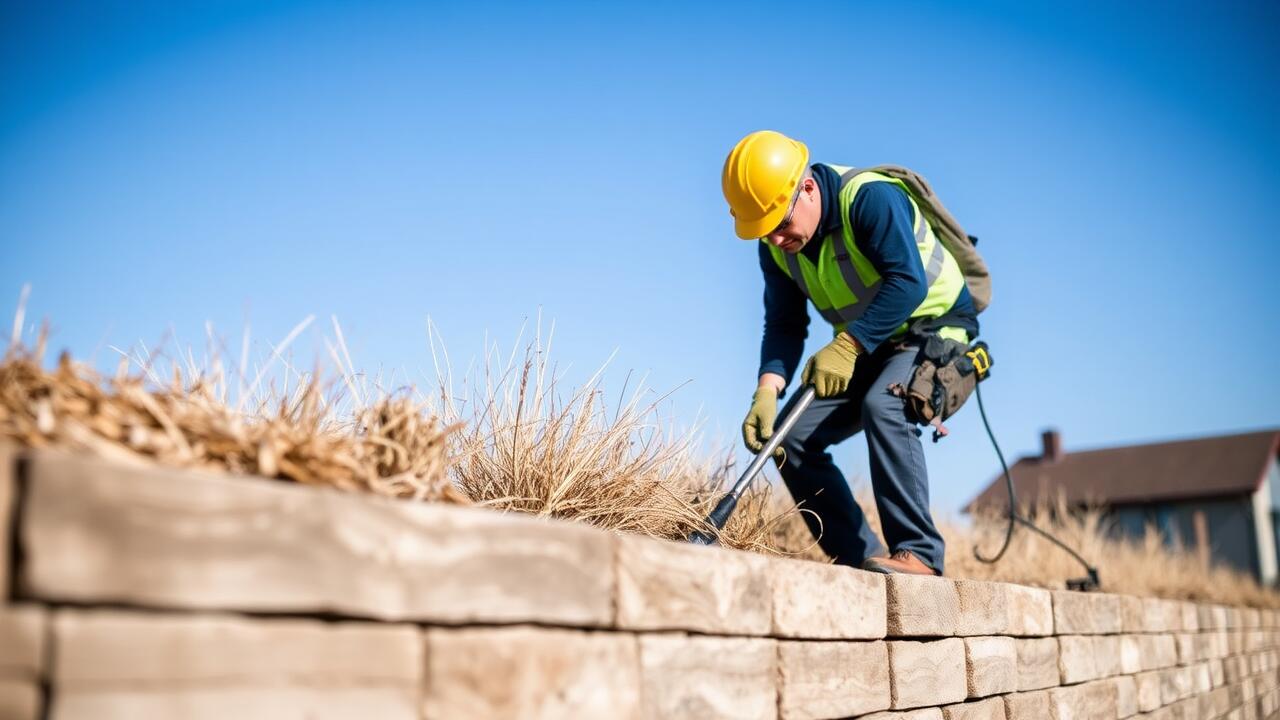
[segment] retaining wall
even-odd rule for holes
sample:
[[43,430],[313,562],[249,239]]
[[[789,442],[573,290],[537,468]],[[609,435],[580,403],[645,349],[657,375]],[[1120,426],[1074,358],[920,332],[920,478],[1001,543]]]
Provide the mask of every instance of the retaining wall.
[[0,616],[0,718],[463,718],[909,718],[921,720],[1117,718],[1271,718],[1280,706],[1280,612],[1111,595],[1055,592],[1007,584],[871,574],[846,568],[614,534],[580,525],[481,510],[396,501],[258,479],[119,465],[47,451],[0,448]]

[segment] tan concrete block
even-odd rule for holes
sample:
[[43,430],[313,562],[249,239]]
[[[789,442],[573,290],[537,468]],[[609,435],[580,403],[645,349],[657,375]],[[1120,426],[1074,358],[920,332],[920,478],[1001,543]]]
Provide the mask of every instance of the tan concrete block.
[[1214,642],[1214,653],[1215,657],[1225,659],[1230,653],[1230,632],[1225,630],[1222,630],[1213,632]]
[[1091,592],[1090,594],[1093,608],[1095,629],[1097,634],[1117,634],[1122,632],[1122,619],[1120,601],[1121,596],[1116,594]]
[[1175,641],[1177,652],[1178,665],[1189,665],[1197,660],[1196,646],[1195,642],[1196,638],[1194,634],[1186,633],[1177,633],[1173,635]]
[[1206,603],[1199,603],[1196,605],[1197,617],[1197,624],[1201,630],[1218,630],[1225,629],[1226,616],[1225,609],[1220,606]]
[[1245,631],[1237,630],[1228,631],[1227,637],[1228,641],[1228,652],[1232,655],[1238,655],[1246,652],[1245,641]]
[[771,561],[770,569],[773,590],[772,611],[773,615],[772,634],[777,637],[827,639],[882,639],[886,633],[886,595],[884,575],[855,569],[845,566],[787,559]]
[[1231,709],[1230,702],[1230,696],[1227,688],[1220,687],[1215,689],[1211,692],[1201,697],[1200,709],[1200,717],[1216,718],[1226,714]]
[[1280,696],[1274,688],[1260,698],[1259,709],[1259,714],[1264,717],[1271,718],[1276,711],[1278,706],[1280,706]]
[[[13,571],[10,564],[13,553],[13,532],[12,521],[16,494],[18,451],[10,441],[0,438],[0,600],[10,597],[10,578]],[[20,695],[20,691],[12,691]]]
[[1117,718],[1125,718],[1135,715],[1139,712],[1136,680],[1131,676],[1122,676],[1109,679],[1115,686]]
[[44,670],[46,656],[47,612],[42,606],[31,604],[0,605],[0,676],[33,683],[39,680]]
[[1178,658],[1176,641],[1173,635],[1168,634],[1150,635],[1140,636],[1140,648],[1142,656],[1142,665],[1144,670],[1165,668],[1177,665]]
[[451,622],[537,622],[605,627],[613,621],[613,535],[584,525],[429,503],[398,501],[288,483],[160,468],[126,468],[88,459],[41,451],[30,458],[23,529],[25,588],[36,597],[189,609],[228,609],[277,612],[328,612],[347,616]]
[[1147,619],[1144,610],[1144,603],[1142,598],[1134,596],[1120,595],[1119,600],[1122,622],[1122,633],[1141,633],[1147,631]]
[[136,720],[142,718],[179,718],[186,720],[347,720],[353,718],[374,718],[390,720],[416,720],[419,716],[410,698],[405,697],[403,691],[384,688],[325,688],[264,683],[256,686],[215,687],[199,686],[175,688],[135,687],[57,692],[51,701],[51,720]]
[[955,635],[959,616],[959,597],[954,582],[945,578],[897,574],[886,576],[887,588],[887,633],[889,637],[943,637]]
[[1046,689],[1029,692],[1021,692],[1005,695],[1003,699],[1005,703],[1006,715],[1007,720],[1043,720],[1051,715],[1049,692]]
[[431,628],[426,631],[427,667],[422,715],[427,718],[465,718],[469,720],[516,718],[555,720],[562,718],[641,718],[642,699],[637,638],[632,634],[536,627],[516,626],[495,628]]
[[1197,661],[1205,661],[1212,660],[1217,654],[1215,644],[1215,633],[1197,633],[1192,636],[1192,651]]
[[1225,652],[1225,637],[1216,631],[1198,633],[1195,642],[1195,650],[1196,654],[1200,660],[1209,660],[1220,659]]
[[1015,647],[1017,659],[1017,690],[1022,691],[1035,690],[1060,685],[1059,654],[1058,638],[1053,637],[1043,638],[1015,638]]
[[1107,636],[1093,636],[1094,653],[1096,660],[1096,668],[1099,678],[1112,677],[1121,673],[1120,654],[1120,636],[1111,635]]
[[934,707],[900,711],[890,711],[880,712],[858,718],[858,720],[944,720],[941,709]]
[[1232,606],[1226,606],[1226,615],[1227,619],[1226,624],[1226,629],[1234,630],[1243,628],[1243,608]]
[[53,719],[160,717],[203,718],[343,718],[358,713],[406,720],[417,717],[422,668],[420,633],[410,626],[275,619],[253,620],[229,616],[175,615],[116,611],[63,610],[54,615]]
[[1259,651],[1265,649],[1268,645],[1269,640],[1267,631],[1259,630],[1250,630],[1245,633],[1245,646],[1248,651]]
[[1249,629],[1259,628],[1261,624],[1260,615],[1260,611],[1256,608],[1242,608],[1242,627]]
[[1146,669],[1143,665],[1142,646],[1142,635],[1119,635],[1119,654],[1120,672],[1127,674],[1135,674]]
[[1137,717],[1143,720],[1184,720],[1183,716],[1183,712],[1178,703],[1168,705],[1161,705],[1154,710],[1147,712],[1141,712]]
[[0,718],[7,720],[37,720],[41,719],[42,701],[40,689],[34,682],[5,677],[0,677]]
[[1057,638],[1059,642],[1059,667],[1061,684],[1070,685],[1100,678],[1095,651],[1095,644],[1092,637],[1079,635],[1064,635]]
[[1208,662],[1202,662],[1192,665],[1189,669],[1191,676],[1191,685],[1193,694],[1205,694],[1211,691],[1213,687],[1211,674]]
[[1241,686],[1242,696],[1245,702],[1253,701],[1257,697],[1258,691],[1257,685],[1255,683],[1255,678],[1247,678],[1241,682]]
[[254,685],[273,681],[340,686],[399,686],[411,701],[422,676],[422,651],[419,630],[407,625],[291,619],[251,619],[235,616],[174,614],[104,610],[58,610],[53,619],[54,644],[52,678],[59,691],[161,683],[174,686],[183,684]]
[[1050,591],[1044,589],[1010,584],[1007,588],[1009,615],[1008,635],[1026,637],[1039,637],[1050,636],[1054,634],[1052,597]]
[[[1185,719],[1222,718],[1226,714],[1211,714],[1212,698],[1207,695],[1187,699],[1161,709],[1160,714],[1167,713],[1166,717]],[[1157,712],[1149,715],[1159,715]],[[1148,716],[1142,715],[1145,720]]]
[[1179,606],[1173,601],[1154,598],[1143,598],[1143,613],[1145,617],[1146,632],[1178,632],[1181,628],[1181,611]]
[[1009,637],[992,636],[964,638],[968,697],[977,698],[1012,692],[1017,689],[1017,653],[1014,639]]
[[1194,653],[1199,660],[1206,660],[1220,659],[1225,649],[1225,638],[1216,631],[1208,631],[1195,634],[1193,643],[1194,647]]
[[1113,718],[1118,716],[1116,690],[1114,683],[1104,680],[1085,683],[1068,687],[1053,688],[1047,691],[1050,696],[1050,717],[1054,720],[1095,720]]
[[[643,707],[647,718],[689,718],[760,718],[765,720],[777,717],[777,655],[776,640],[768,639],[691,636],[674,633],[640,636]],[[595,717],[613,717],[603,713]]]
[[1134,677],[1136,687],[1138,708],[1140,712],[1150,712],[1160,708],[1163,704],[1161,693],[1162,684],[1161,673],[1157,671],[1150,671],[1137,674]]
[[993,697],[979,700],[972,700],[962,703],[945,706],[941,708],[945,720],[1006,720],[1005,705],[1001,697]]
[[1167,705],[1190,696],[1192,691],[1192,676],[1187,667],[1177,667],[1160,670],[1160,695],[1162,704]]
[[965,649],[963,641],[957,637],[933,641],[892,641],[888,642],[892,699],[891,708],[904,709],[953,703],[964,700],[967,693],[965,674]]
[[768,559],[756,554],[714,547],[706,547],[633,536],[618,537],[617,580],[618,595],[617,626],[629,630],[688,630],[727,635],[768,635],[773,621]]
[[1245,678],[1248,674],[1247,658],[1238,655],[1224,658],[1224,679],[1229,684],[1234,684],[1239,682]]
[[1196,632],[1200,630],[1198,609],[1195,603],[1188,601],[1178,601],[1177,603],[1181,617],[1181,630],[1184,632]]
[[955,580],[955,586],[959,601],[959,613],[955,634],[959,636],[986,636],[1007,634],[1009,627],[1009,584],[972,580]]
[[1183,631],[1183,619],[1181,601],[1168,599],[1162,599],[1157,601],[1161,607],[1161,611],[1165,618],[1167,631],[1172,632],[1179,632]]
[[812,642],[783,640],[778,642],[779,700],[780,717],[812,719],[854,716],[889,708],[890,703],[889,666],[887,648],[883,641],[861,642]]
[[1209,662],[1211,678],[1211,683],[1214,688],[1221,688],[1225,683],[1224,662],[1220,659],[1214,659]]
[[1122,628],[1120,596],[1100,593],[1086,593],[1070,591],[1055,591],[1052,593],[1055,634],[1062,635],[1119,633]]

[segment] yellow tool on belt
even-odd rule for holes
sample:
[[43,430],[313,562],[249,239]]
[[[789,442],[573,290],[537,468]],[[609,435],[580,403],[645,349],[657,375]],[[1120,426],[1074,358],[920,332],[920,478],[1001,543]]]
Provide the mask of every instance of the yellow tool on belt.
[[988,373],[992,363],[987,345],[983,342],[978,342],[964,354],[972,360],[974,368],[977,373],[979,381],[984,380]]

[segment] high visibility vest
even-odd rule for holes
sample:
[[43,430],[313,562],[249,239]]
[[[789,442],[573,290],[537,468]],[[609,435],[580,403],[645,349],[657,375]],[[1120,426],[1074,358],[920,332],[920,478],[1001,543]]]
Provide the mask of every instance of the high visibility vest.
[[[836,209],[844,220],[839,231],[824,236],[816,265],[801,253],[790,254],[764,240],[776,263],[795,282],[837,334],[862,315],[880,289],[882,277],[857,246],[849,218],[849,209],[859,189],[868,182],[890,182],[902,189],[913,210],[913,231],[928,285],[927,296],[910,315],[909,320],[938,317],[950,310],[966,283],[958,263],[936,236],[903,183],[886,175],[828,164],[842,178]],[[964,331],[956,328],[944,328],[939,334],[966,343],[970,340]],[[895,335],[904,334],[909,325],[907,321],[895,331]]]

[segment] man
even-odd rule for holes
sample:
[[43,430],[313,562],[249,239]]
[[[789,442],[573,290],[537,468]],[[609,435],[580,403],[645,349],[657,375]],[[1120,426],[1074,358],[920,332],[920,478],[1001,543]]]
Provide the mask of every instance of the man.
[[[889,385],[910,381],[921,337],[933,332],[967,344],[977,333],[976,311],[958,264],[937,238],[904,185],[888,176],[820,163],[810,164],[806,145],[774,131],[759,131],[743,137],[726,158],[721,184],[740,239],[756,239],[765,283],[765,312],[758,385],[743,427],[745,445],[757,453],[775,429],[779,400],[799,364],[808,330],[810,301],[833,329],[833,339],[806,362],[801,382],[815,386],[817,397],[779,447],[780,471],[793,497],[806,510],[805,521],[825,552],[839,563],[884,573],[943,574],[944,543],[930,514],[927,471],[918,426],[908,415],[904,401],[888,392]],[[861,431],[867,436],[872,485],[889,557],[875,536],[827,448]]]

